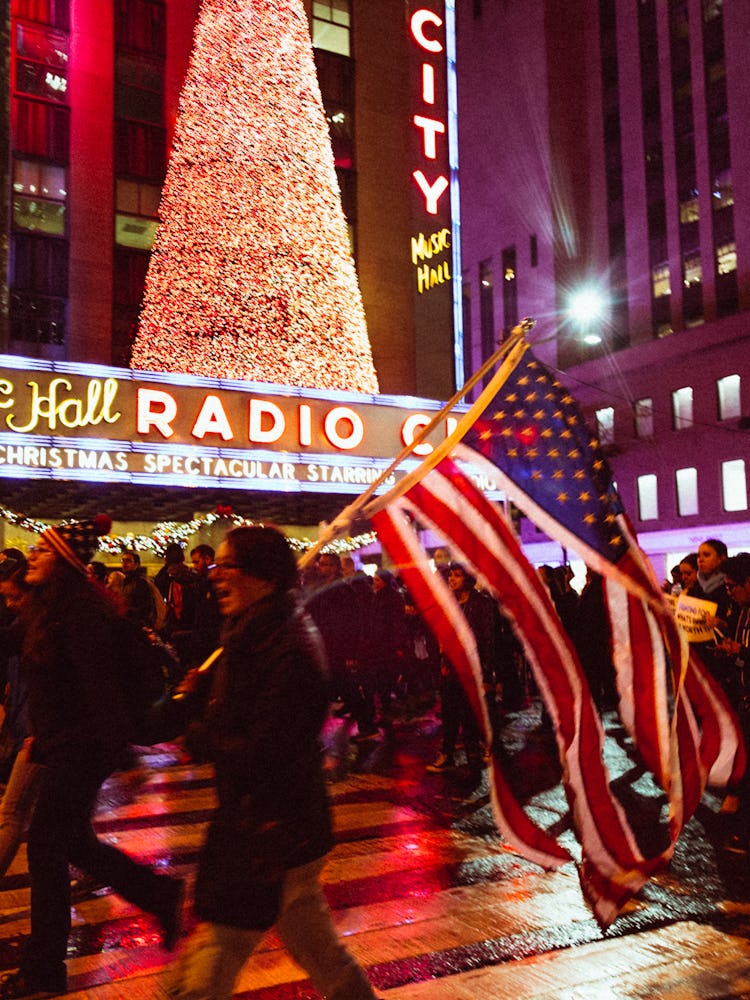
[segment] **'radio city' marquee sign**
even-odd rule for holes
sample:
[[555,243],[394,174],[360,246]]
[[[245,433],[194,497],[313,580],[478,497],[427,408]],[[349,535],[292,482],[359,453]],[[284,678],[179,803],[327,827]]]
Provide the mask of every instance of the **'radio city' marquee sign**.
[[[205,485],[264,490],[358,492],[373,482],[441,407],[433,401],[307,390],[255,383],[158,374],[85,365],[49,363],[0,355],[0,477],[43,477],[189,486]],[[425,455],[456,425],[450,416],[432,436],[414,449],[415,456]]]

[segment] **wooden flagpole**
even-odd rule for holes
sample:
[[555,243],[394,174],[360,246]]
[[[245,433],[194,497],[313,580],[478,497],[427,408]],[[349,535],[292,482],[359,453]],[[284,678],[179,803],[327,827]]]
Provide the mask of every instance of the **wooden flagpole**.
[[[372,484],[349,505],[330,523],[321,523],[317,541],[301,557],[298,564],[301,570],[308,566],[321,550],[332,541],[348,532],[355,517],[363,513],[373,513],[404,492],[418,479],[450,452],[460,438],[474,421],[486,403],[486,398],[491,389],[493,395],[515,366],[526,348],[525,333],[535,325],[532,319],[524,319],[511,332],[508,338],[482,365],[426,425],[422,428]],[[406,477],[387,493],[365,509],[377,489],[413,451],[441,422],[464,396],[505,356],[502,366],[468,412],[461,417],[456,428],[425,460],[417,469]]]

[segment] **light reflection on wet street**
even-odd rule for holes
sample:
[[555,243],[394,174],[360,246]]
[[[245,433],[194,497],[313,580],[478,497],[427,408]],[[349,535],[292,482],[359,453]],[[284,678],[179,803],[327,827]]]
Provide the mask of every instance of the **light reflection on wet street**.
[[[727,817],[718,813],[720,798],[710,794],[683,834],[669,869],[647,885],[606,933],[600,929],[583,900],[573,864],[547,874],[510,852],[495,832],[488,802],[486,777],[476,784],[463,769],[440,775],[424,771],[439,746],[439,723],[432,712],[415,719],[400,718],[379,740],[353,744],[345,722],[332,718],[325,728],[326,762],[338,841],[324,872],[325,889],[342,935],[366,967],[380,995],[397,1000],[575,1000],[652,997],[668,1000],[750,997],[750,868],[747,855],[726,851]],[[166,746],[141,753],[135,769],[117,774],[103,789],[97,823],[99,835],[165,871],[193,878],[199,846],[213,805],[211,768],[183,760],[178,749]],[[167,962],[156,923],[107,890],[82,880],[76,884],[69,966],[70,995],[91,1000],[160,997],[159,972]],[[577,844],[566,830],[565,803],[553,746],[535,705],[504,720],[503,750],[506,772],[515,790],[547,828],[555,828],[574,855]],[[317,995],[271,933],[242,975],[240,996],[257,1000],[314,1000]],[[652,851],[665,836],[657,825],[665,803],[629,755],[627,739],[610,718],[607,756],[619,796],[637,795],[648,834],[640,846]],[[0,969],[14,969],[28,929],[29,893],[25,846],[1,884]]]

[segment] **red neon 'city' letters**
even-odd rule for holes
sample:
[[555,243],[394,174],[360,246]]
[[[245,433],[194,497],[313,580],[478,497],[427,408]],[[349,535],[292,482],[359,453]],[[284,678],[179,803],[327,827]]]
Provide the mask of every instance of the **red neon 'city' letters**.
[[444,175],[440,175],[431,185],[428,181],[421,169],[413,172],[413,177],[425,197],[425,206],[428,213],[436,216],[438,212],[438,203],[441,197],[450,184]]
[[428,52],[437,54],[443,51],[443,46],[441,42],[435,39],[429,39],[424,33],[424,28],[425,24],[430,23],[438,27],[443,26],[443,21],[437,14],[432,11],[424,9],[420,9],[415,12],[412,17],[410,23],[412,35],[418,45],[419,45]]
[[425,104],[435,105],[435,74],[434,67],[427,63],[422,64],[422,97]]
[[425,156],[430,159],[434,159],[437,157],[436,134],[445,134],[445,125],[437,120],[426,118],[420,115],[415,115],[413,121],[415,125],[423,130],[423,147]]

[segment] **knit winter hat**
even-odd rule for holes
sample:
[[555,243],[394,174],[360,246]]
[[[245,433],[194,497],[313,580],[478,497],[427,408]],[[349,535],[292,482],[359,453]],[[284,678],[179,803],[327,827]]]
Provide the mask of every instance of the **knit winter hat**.
[[48,527],[41,536],[54,548],[56,552],[81,574],[86,575],[86,565],[92,560],[94,552],[98,550],[98,538],[110,531],[112,524],[111,518],[105,514],[98,514],[93,520],[70,522],[63,525]]

